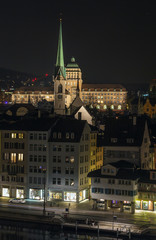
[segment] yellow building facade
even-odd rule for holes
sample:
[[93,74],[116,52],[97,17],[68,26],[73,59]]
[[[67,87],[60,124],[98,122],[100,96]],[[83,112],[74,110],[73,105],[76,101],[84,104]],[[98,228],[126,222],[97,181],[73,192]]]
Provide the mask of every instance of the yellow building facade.
[[152,118],[156,116],[156,104],[155,99],[151,99],[147,98],[145,103],[143,107],[143,113],[147,114],[150,118]]

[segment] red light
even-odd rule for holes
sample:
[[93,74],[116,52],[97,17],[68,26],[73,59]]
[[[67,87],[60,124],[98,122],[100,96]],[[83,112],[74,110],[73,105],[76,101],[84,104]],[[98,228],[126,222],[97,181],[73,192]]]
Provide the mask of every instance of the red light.
[[48,74],[48,73],[46,73],[45,75],[47,78]]
[[34,80],[36,81],[37,80],[36,76]]
[[33,82],[36,80],[32,79],[32,83]]

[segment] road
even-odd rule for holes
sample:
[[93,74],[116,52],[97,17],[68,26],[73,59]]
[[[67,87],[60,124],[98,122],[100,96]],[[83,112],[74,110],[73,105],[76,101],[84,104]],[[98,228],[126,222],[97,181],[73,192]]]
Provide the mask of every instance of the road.
[[[155,226],[156,228],[156,213],[154,212],[142,211],[138,211],[137,210],[135,214],[107,211],[100,211],[92,210],[80,204],[78,208],[77,208],[71,205],[69,209],[69,213],[68,216],[71,217],[76,220],[77,219],[81,219],[92,218],[96,221],[103,221],[116,222],[126,224],[134,224],[139,226],[148,225]],[[8,201],[4,200],[4,202],[1,198],[0,204],[0,208],[1,212],[17,212],[23,214],[29,214],[42,215],[43,213],[43,202],[31,202],[29,201],[24,204],[17,204],[9,203]],[[48,207],[46,207],[46,211],[49,212],[53,211],[57,214],[64,215],[65,211],[65,208],[69,205],[61,205],[60,203],[60,206]],[[118,219],[114,220],[113,216],[116,216],[117,218]]]

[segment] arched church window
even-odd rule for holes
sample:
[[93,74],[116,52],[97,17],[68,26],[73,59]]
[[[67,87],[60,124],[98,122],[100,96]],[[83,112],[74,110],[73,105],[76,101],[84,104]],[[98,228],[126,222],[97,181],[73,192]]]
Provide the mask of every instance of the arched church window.
[[62,84],[59,84],[58,89],[58,93],[62,93]]

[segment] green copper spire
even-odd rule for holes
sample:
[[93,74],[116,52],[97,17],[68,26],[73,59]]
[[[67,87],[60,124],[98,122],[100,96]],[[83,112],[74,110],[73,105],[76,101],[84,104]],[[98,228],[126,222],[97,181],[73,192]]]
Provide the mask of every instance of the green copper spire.
[[66,74],[64,64],[63,46],[62,33],[62,20],[60,17],[60,27],[59,32],[58,47],[57,54],[56,65],[55,72],[55,76],[59,74],[60,75],[61,75],[65,78],[66,78]]

